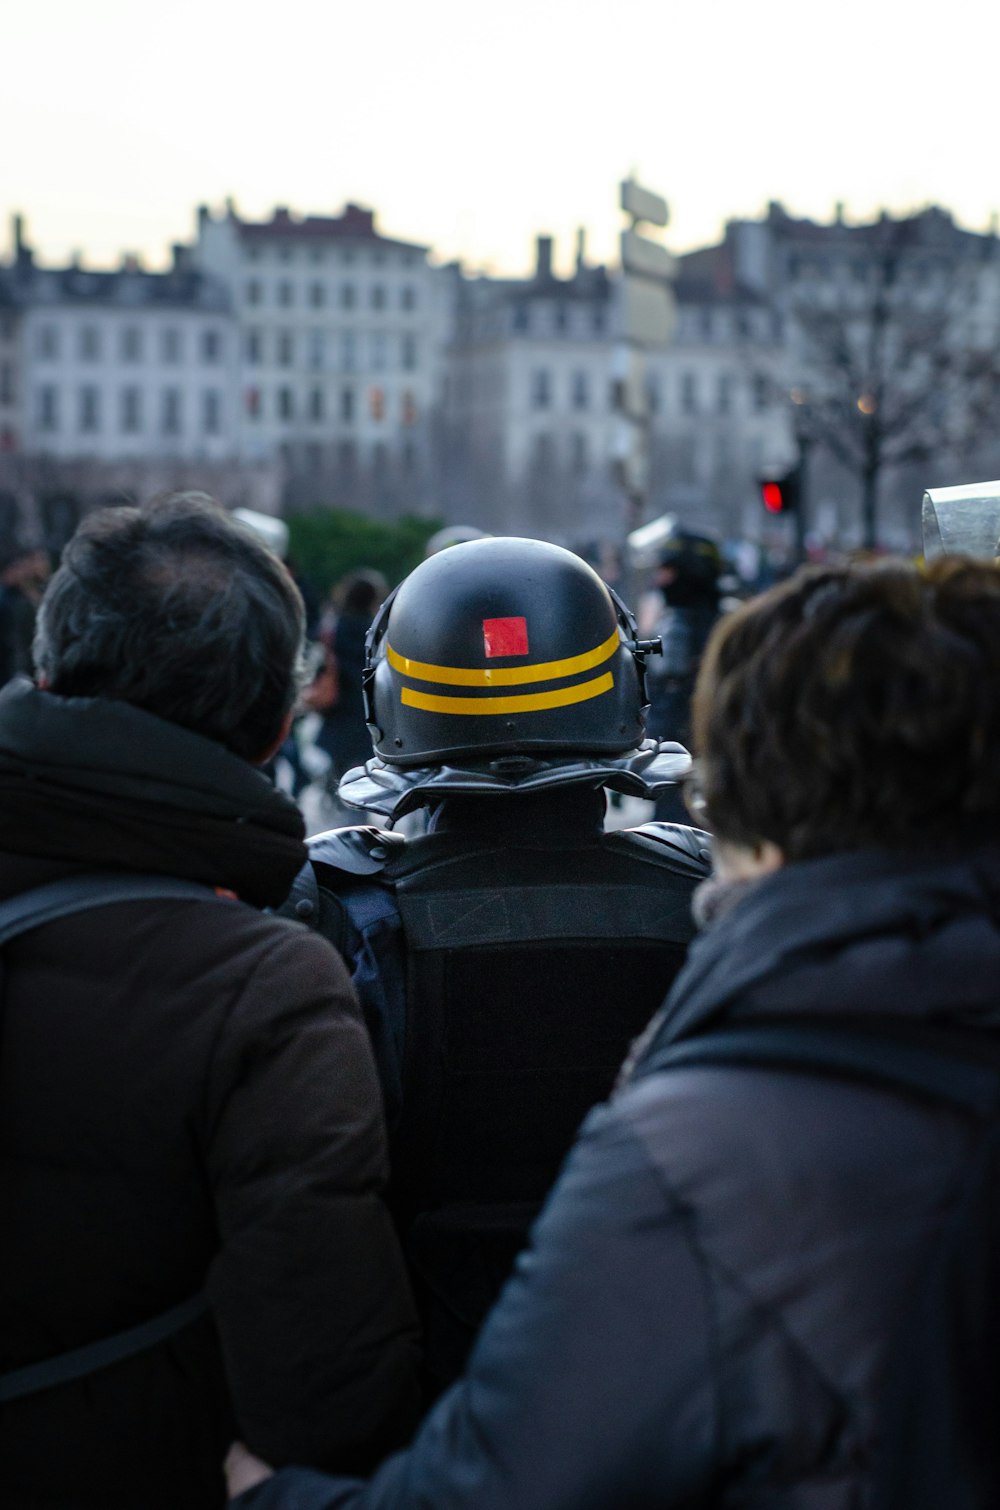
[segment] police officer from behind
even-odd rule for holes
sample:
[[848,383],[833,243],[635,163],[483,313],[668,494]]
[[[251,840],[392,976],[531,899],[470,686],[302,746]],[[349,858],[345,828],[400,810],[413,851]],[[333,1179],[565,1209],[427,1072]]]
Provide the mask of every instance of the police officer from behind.
[[[690,893],[707,873],[707,835],[689,828],[655,824],[621,832],[604,832],[605,789],[651,798],[684,776],[691,762],[683,747],[644,739],[646,659],[657,642],[639,643],[630,613],[583,560],[556,545],[520,538],[486,538],[456,545],[423,561],[386,601],[369,632],[364,685],[375,756],[340,784],[342,802],[386,816],[390,828],[344,828],[318,836],[285,910],[318,926],[348,958],[374,1041],[390,1126],[394,1206],[427,1328],[428,1386],[435,1392],[455,1377],[587,1110],[606,1096],[629,1044],[659,1005],[683,960],[692,931]],[[428,831],[410,840],[390,830],[394,821],[419,808],[429,808]]]

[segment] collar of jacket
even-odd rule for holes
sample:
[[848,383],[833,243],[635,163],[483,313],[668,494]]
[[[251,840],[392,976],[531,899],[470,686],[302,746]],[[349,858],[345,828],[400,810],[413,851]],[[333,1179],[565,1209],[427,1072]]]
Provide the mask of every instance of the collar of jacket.
[[[257,769],[217,743],[123,702],[98,698],[64,698],[42,691],[20,678],[0,691],[0,811],[3,852],[60,862],[75,868],[113,866],[187,877],[230,888],[255,905],[280,905],[306,855],[303,820],[296,806]],[[15,879],[0,887],[5,892],[19,887]]]
[[694,942],[662,1012],[661,1027],[671,1041],[687,1037],[721,1021],[766,1016],[866,1012],[1000,1024],[996,982],[1000,975],[1000,842],[992,838],[944,855],[923,850],[854,852],[794,863],[754,884],[738,902]]

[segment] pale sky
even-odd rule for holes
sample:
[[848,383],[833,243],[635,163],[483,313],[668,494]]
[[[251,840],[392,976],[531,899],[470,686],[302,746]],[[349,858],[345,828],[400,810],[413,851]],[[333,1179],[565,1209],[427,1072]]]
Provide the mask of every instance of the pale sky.
[[617,182],[631,171],[670,202],[667,242],[679,251],[717,239],[728,216],[757,216],[775,198],[793,213],[828,219],[840,199],[850,220],[939,202],[970,229],[986,229],[1000,202],[997,83],[1000,10],[995,0],[869,0],[807,5],[786,0],[604,0],[511,0],[488,4],[462,0],[165,0],[6,0],[0,32],[0,247],[8,255],[10,214],[22,210],[41,261],[60,262],[78,248],[92,267],[113,265],[123,251],[138,251],[154,266],[166,262],[169,243],[191,237],[198,202],[218,207],[229,194],[248,218],[264,218],[276,203],[300,212],[334,214],[350,199],[376,209],[384,233],[431,244],[436,256],[499,272],[525,272],[539,231],[557,237],[557,260],[568,267],[576,226],[586,226],[590,252],[604,260],[617,255]]

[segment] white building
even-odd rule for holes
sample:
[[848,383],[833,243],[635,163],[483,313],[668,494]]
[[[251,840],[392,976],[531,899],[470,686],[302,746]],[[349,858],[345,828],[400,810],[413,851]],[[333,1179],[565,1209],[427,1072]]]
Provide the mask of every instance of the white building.
[[115,272],[93,271],[76,264],[58,269],[40,267],[20,238],[8,280],[17,316],[15,448],[19,454],[59,462],[73,461],[106,463],[135,461],[220,462],[236,454],[235,406],[236,331],[225,287],[191,267],[180,249],[169,273],[149,273],[128,257]]
[[198,266],[228,288],[238,324],[239,447],[247,458],[280,457],[290,480],[291,501],[352,504],[359,498],[393,513],[418,493],[427,468],[432,416],[440,385],[445,309],[441,276],[427,264],[427,247],[381,235],[371,211],[349,204],[338,217],[293,216],[287,208],[277,208],[268,222],[254,223],[241,218],[230,201],[220,216],[200,207],[194,255]]
[[[581,235],[572,277],[553,275],[551,239],[538,238],[535,274],[530,280],[465,279],[459,285],[455,337],[450,354],[446,402],[444,473],[452,479],[449,514],[486,527],[543,535],[573,544],[621,539],[630,522],[613,467],[621,436],[615,381],[622,359],[619,276],[586,263]],[[646,355],[652,469],[647,513],[674,511],[690,522],[736,532],[758,511],[757,473],[776,450],[788,459],[788,422],[774,396],[772,373],[780,352],[781,327],[760,295],[706,271],[687,273],[682,259],[674,342]]]

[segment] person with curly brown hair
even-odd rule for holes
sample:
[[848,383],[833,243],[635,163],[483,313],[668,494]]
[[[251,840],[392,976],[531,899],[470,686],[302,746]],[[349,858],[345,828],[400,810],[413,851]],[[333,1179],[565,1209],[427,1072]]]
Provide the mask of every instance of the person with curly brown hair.
[[[495,1510],[693,1510],[843,1510],[897,1504],[984,1510],[997,1504],[997,1462],[962,1434],[974,1413],[996,1418],[996,1361],[933,1378],[942,1406],[923,1433],[903,1433],[892,1389],[929,1334],[907,1322],[965,1200],[982,1180],[980,1122],[940,1090],[948,1068],[962,1083],[998,1056],[1000,1013],[1000,569],[953,559],[923,572],[908,564],[809,570],[736,611],[716,628],[701,667],[695,697],[696,805],[715,832],[718,873],[701,900],[706,926],[610,1101],[589,1116],[511,1280],[482,1332],[464,1380],[440,1401],[409,1450],[388,1460],[370,1483],[287,1469],[274,1476],[237,1452],[229,1468],[246,1510],[379,1510],[430,1505]],[[946,1487],[930,1502],[927,1483],[897,1484],[933,1450]],[[776,1035],[816,1044],[814,1063],[761,1052]],[[936,1293],[928,1327],[958,1299],[955,1285]],[[975,1290],[973,1316],[986,1317],[996,1278]],[[871,1074],[853,1073],[865,1037]],[[899,1492],[882,1496],[887,1463]]]

